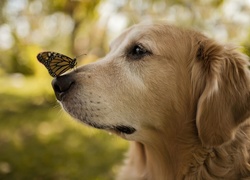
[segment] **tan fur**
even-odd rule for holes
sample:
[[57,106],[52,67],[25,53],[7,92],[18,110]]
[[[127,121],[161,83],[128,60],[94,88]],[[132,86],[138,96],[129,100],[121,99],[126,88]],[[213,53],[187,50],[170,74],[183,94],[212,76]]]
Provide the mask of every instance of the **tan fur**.
[[[98,62],[81,67],[67,75],[74,79],[74,83],[70,88],[70,93],[66,94],[61,101],[62,107],[74,117],[92,126],[114,132],[122,137],[131,141],[131,147],[123,167],[118,176],[118,180],[145,180],[214,179],[230,179],[234,180],[250,178],[250,126],[249,122],[250,110],[250,74],[248,68],[248,58],[231,45],[222,45],[197,32],[166,25],[154,24],[152,25],[136,25],[127,30],[112,43],[110,52]],[[134,59],[129,56],[130,49],[138,43],[152,53],[140,59]],[[113,126],[122,125],[132,127],[137,130],[132,134],[120,133]]]

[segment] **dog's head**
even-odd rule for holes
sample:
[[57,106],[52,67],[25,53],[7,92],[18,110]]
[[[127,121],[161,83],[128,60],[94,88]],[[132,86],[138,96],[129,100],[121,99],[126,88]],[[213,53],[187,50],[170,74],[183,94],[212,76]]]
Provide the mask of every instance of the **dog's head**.
[[128,139],[137,140],[146,132],[166,131],[170,134],[183,133],[181,127],[194,126],[194,134],[198,132],[202,144],[211,145],[220,145],[233,137],[235,128],[249,116],[249,74],[247,70],[247,64],[246,57],[232,49],[219,45],[197,32],[184,30],[171,26],[154,24],[156,25],[136,25],[127,30],[111,43],[110,52],[102,59],[94,63],[80,67],[68,74],[55,78],[52,83],[57,98],[65,110],[73,117],[93,127],[114,132]]

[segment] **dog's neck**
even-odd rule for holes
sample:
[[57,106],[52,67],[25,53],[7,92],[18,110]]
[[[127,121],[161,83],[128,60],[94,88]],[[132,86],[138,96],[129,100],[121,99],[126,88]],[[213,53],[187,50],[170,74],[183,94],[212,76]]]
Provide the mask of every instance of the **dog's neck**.
[[[183,164],[183,162],[193,162],[193,153],[203,148],[199,146],[199,141],[193,133],[195,132],[194,127],[184,128],[177,127],[172,129],[178,129],[180,132],[168,132],[160,131],[155,134],[151,132],[145,132],[146,134],[150,134],[151,140],[152,141],[148,142],[143,141],[142,143],[137,143],[142,145],[138,146],[144,151],[144,157],[142,157],[144,162],[144,172],[141,172],[149,179],[156,179],[161,180],[160,178],[164,177],[168,177],[170,179],[182,179],[181,176],[187,172],[188,168],[187,164]],[[190,136],[182,136],[185,134]],[[182,124],[181,127],[185,127]]]
[[[160,180],[165,180],[166,176],[169,179],[183,179],[187,178],[194,179],[208,179],[212,177],[232,177],[230,171],[235,171],[234,164],[237,163],[243,163],[240,170],[246,174],[250,172],[244,164],[245,163],[247,164],[248,158],[246,156],[250,148],[250,141],[242,141],[242,139],[249,139],[248,135],[250,131],[250,126],[247,122],[244,126],[240,127],[235,139],[231,142],[214,148],[213,147],[207,148],[202,146],[199,139],[197,139],[197,135],[193,134],[196,131],[191,129],[196,127],[185,128],[179,132],[171,132],[176,134],[169,135],[170,132],[163,132],[159,131],[155,132],[150,130],[143,132],[152,139],[148,141],[143,140],[140,142],[132,142],[131,150],[129,154],[129,158],[126,163],[128,169],[124,169],[123,176],[126,175],[124,179],[139,180],[151,180],[155,179]],[[238,154],[238,158],[230,155],[235,153],[236,149],[242,149],[246,151]],[[186,125],[187,127],[191,125]],[[241,161],[246,160],[246,162]]]
[[[180,175],[187,171],[188,171],[186,164],[183,164],[183,162],[192,162],[192,153],[195,152],[197,147],[193,144],[199,144],[199,140],[195,138],[197,135],[191,135],[191,133],[195,132],[194,127],[182,129],[177,127],[175,128],[181,130],[178,132],[168,132],[155,130],[151,129],[147,129],[143,132],[141,132],[141,137],[146,137],[150,137],[150,139],[143,139],[139,142],[132,142],[131,147],[129,154],[129,158],[126,163],[125,167],[129,167],[129,169],[124,169],[123,175],[125,173],[127,179],[134,179],[138,180],[143,179],[154,179],[161,180],[160,178],[164,177],[168,177],[168,179],[176,179],[177,175]],[[190,134],[190,136],[183,136],[183,134]],[[142,133],[146,133],[146,136],[143,136]],[[185,125],[180,125],[185,128]]]

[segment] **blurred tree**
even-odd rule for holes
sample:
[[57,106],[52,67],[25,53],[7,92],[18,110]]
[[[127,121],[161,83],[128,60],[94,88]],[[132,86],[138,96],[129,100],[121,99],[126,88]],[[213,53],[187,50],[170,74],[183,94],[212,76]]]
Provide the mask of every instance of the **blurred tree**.
[[201,0],[190,1],[184,0],[171,0],[167,1],[161,0],[140,0],[136,1],[130,0],[126,0],[120,1],[115,3],[114,0],[109,0],[115,4],[117,11],[129,17],[129,24],[132,24],[143,21],[152,21],[161,20],[169,22],[169,23],[197,28],[204,31],[212,36],[216,36],[220,40],[224,41],[229,40],[241,40],[246,38],[247,33],[250,29],[250,24],[247,22],[250,22],[250,2],[243,0],[230,0],[226,1],[222,0],[209,0],[205,1]]
[[[28,75],[33,74],[41,69],[32,61],[36,61],[34,56],[39,52],[41,47],[45,49],[60,52],[72,56],[76,56],[83,53],[94,54],[94,59],[99,56],[103,56],[108,49],[107,39],[113,38],[124,28],[130,25],[143,21],[151,21],[162,20],[174,24],[196,28],[213,37],[221,41],[231,41],[237,44],[244,43],[245,45],[250,33],[250,0],[196,0],[192,1],[182,0],[119,0],[106,0],[102,1],[98,0],[55,0],[51,1],[47,0],[0,0],[0,7],[1,11],[0,18],[0,64],[7,73],[19,72]],[[29,50],[33,47],[34,51]],[[26,57],[33,57],[31,59]]]
[[[48,0],[12,0],[0,2],[1,13],[0,20],[1,23],[0,28],[0,40],[4,40],[0,44],[0,63],[8,74],[16,72],[22,73],[25,75],[30,75],[35,73],[36,69],[33,62],[37,53],[39,48],[35,48],[34,44],[39,47],[43,47],[47,50],[61,51],[72,54],[79,54],[75,50],[74,43],[78,30],[82,24],[89,24],[98,18],[97,7],[100,1],[100,0],[77,1],[59,0],[50,1]],[[28,58],[31,57],[26,53],[32,53],[29,48],[33,46],[35,52],[32,59]],[[84,33],[84,29],[81,27],[81,33]]]

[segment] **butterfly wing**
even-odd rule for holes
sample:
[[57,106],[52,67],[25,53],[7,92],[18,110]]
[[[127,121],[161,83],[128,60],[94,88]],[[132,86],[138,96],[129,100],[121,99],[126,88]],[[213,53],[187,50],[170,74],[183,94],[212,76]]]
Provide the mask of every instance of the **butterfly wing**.
[[47,69],[49,73],[52,77],[56,77],[59,76],[70,69],[75,67],[76,65],[76,58],[73,59],[69,57],[59,53],[53,52],[41,52],[43,53],[39,53],[37,56],[38,61],[42,63]]

